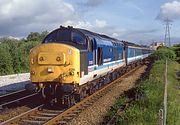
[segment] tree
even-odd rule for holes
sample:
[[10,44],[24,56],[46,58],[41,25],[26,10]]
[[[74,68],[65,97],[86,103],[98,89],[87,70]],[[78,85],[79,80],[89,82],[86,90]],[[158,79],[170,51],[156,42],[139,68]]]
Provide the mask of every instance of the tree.
[[48,33],[49,32],[45,31],[41,33],[36,32],[32,32],[28,35],[27,40],[24,39],[18,40],[6,38],[0,38],[0,75],[3,75],[15,73],[29,72],[29,53],[31,49],[39,44],[45,37]]
[[27,41],[36,41],[40,40],[40,34],[37,32],[31,32],[27,37]]
[[21,72],[29,72],[29,53],[31,49],[39,44],[39,42],[37,41],[30,41],[28,42],[23,42],[19,47],[18,55],[20,55],[19,60],[20,58]]
[[151,55],[154,59],[158,60],[162,60],[169,59],[174,60],[176,57],[176,55],[174,51],[168,48],[161,48],[156,51]]
[[42,33],[35,32],[31,32],[27,37],[27,41],[42,41],[48,33],[47,31],[43,31]]
[[176,44],[178,45],[174,45],[171,49],[175,52],[177,59],[176,58],[177,62],[179,62],[180,64],[180,44]]
[[10,54],[11,58],[13,62],[12,66],[14,71],[14,73],[19,73],[21,69],[20,60],[21,59],[19,59],[21,55],[18,54],[19,46],[21,43],[21,41],[14,40],[12,39],[7,40],[9,41],[4,42],[5,45],[6,43],[9,48],[9,50],[8,50]]
[[2,43],[0,45],[0,75],[3,75],[15,73],[13,71],[13,64],[11,56],[9,52],[9,48],[6,44]]

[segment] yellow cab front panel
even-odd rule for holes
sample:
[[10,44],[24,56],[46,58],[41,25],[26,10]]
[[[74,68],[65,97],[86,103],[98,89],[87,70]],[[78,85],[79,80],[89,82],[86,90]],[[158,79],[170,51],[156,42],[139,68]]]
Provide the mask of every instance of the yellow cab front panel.
[[42,44],[38,46],[37,46],[30,51],[30,76],[31,82],[36,83],[44,83],[48,82],[63,83],[63,84],[68,83],[79,83],[80,79],[80,53],[78,49],[72,46],[60,43],[45,43],[47,44]]

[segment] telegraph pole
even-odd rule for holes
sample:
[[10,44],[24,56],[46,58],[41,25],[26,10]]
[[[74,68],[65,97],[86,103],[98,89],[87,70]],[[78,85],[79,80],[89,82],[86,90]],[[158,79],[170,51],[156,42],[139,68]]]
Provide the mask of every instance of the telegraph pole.
[[164,19],[165,25],[165,36],[164,41],[166,46],[170,47],[171,46],[171,42],[170,39],[171,41],[170,36],[170,27],[171,23],[170,25],[171,20],[167,19],[165,21]]

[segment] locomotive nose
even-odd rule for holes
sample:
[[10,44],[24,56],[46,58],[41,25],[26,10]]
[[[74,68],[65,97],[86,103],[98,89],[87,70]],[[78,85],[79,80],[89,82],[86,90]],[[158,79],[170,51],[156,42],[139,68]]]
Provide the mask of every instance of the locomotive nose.
[[52,82],[57,83],[71,83],[73,82],[78,83],[79,79],[79,72],[80,68],[79,67],[80,65],[78,60],[80,60],[79,51],[79,50],[70,46],[62,44],[56,44],[52,43],[54,44],[43,44],[33,49],[30,54],[30,71],[31,81],[34,83],[48,83]]
[[66,62],[65,58],[65,54],[63,53],[54,53],[56,52],[52,53],[53,52],[49,53],[41,52],[38,54],[38,64],[41,65],[61,65],[65,64],[65,60]]
[[47,70],[46,69],[47,73],[54,73],[55,71],[55,67],[53,66],[57,65],[61,66],[59,65],[64,65],[66,60],[65,59],[65,54],[63,53],[48,53],[40,52],[38,55],[38,64],[41,65],[48,65]]

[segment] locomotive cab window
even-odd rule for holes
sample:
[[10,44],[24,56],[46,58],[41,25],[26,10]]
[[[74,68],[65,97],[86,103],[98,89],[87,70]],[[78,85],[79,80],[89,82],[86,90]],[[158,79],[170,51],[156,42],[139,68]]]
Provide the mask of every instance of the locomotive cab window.
[[52,32],[48,35],[46,37],[43,41],[43,43],[63,43],[74,46],[80,49],[85,49],[87,48],[86,43],[86,36],[80,32],[76,30],[70,29],[58,29]]
[[57,40],[60,41],[71,41],[71,31],[67,29],[62,30],[64,31],[58,30],[57,35]]
[[43,43],[60,42],[63,41],[71,41],[71,34],[70,30],[66,29],[62,29],[64,30],[56,30],[51,33],[44,39]]
[[72,34],[72,41],[79,44],[84,45],[86,44],[86,38],[83,36],[78,32],[73,31]]
[[91,37],[88,41],[88,50],[89,52],[93,52],[93,39]]

